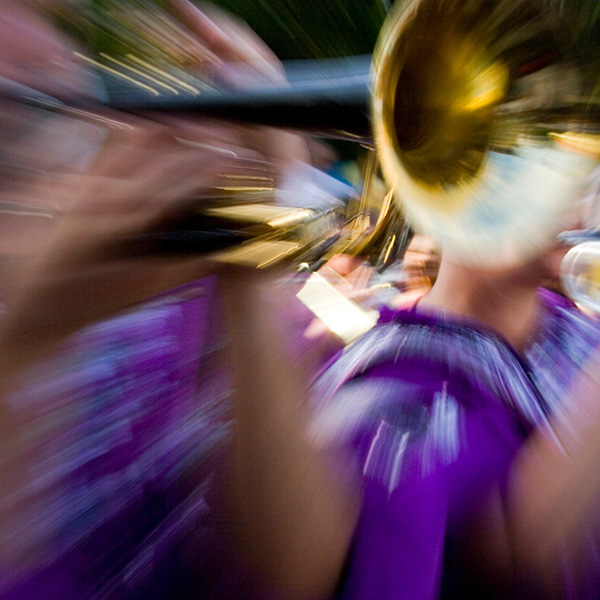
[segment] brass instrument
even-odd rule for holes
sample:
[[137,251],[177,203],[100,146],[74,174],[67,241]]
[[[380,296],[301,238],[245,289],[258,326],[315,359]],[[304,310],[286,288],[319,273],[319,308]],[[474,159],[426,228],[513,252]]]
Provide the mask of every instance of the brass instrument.
[[[156,95],[147,91],[147,86],[135,86],[128,75],[128,83],[109,80],[108,97],[59,100],[12,82],[0,82],[1,94],[33,107],[94,121],[101,108],[159,119],[161,114],[175,114],[294,129],[320,137],[343,139],[365,145],[367,155],[363,196],[328,208],[307,206],[285,207],[277,205],[277,188],[217,189],[214,198],[203,198],[198,204],[196,214],[188,215],[176,228],[124,240],[120,251],[126,254],[210,253],[215,259],[262,268],[284,260],[311,270],[337,252],[360,253],[380,268],[392,261],[402,248],[401,238],[395,229],[402,218],[395,204],[383,193],[374,199],[370,183],[376,175],[377,166],[370,129],[369,106],[372,76],[370,69],[371,57],[332,60],[329,66],[318,65],[321,76],[293,77],[289,84],[256,86],[250,89],[225,92],[213,90],[200,93]],[[302,71],[309,74],[318,61],[303,61]]]
[[581,132],[592,136],[600,133],[600,64],[597,47],[583,29],[593,23],[592,15],[579,14],[579,31],[565,31],[560,14],[551,10],[551,3],[527,0],[417,0],[399,3],[385,25],[375,53],[375,80],[372,107],[374,135],[384,174],[401,201],[404,212],[417,229],[440,240],[442,251],[466,263],[499,265],[519,261],[550,245],[565,225],[565,217],[584,188],[587,176],[597,163],[598,158],[564,143],[563,134]]
[[[243,104],[226,96],[210,110],[222,117],[225,105],[234,117],[261,121],[260,107],[266,107],[261,122],[365,139],[365,91],[371,94],[370,122],[381,168],[400,205],[400,210],[418,230],[437,239],[444,253],[474,264],[512,264],[550,245],[564,226],[565,220],[597,159],[565,142],[565,135],[600,133],[600,54],[597,41],[599,31],[588,3],[569,17],[560,13],[560,3],[540,0],[399,0],[391,12],[383,28],[374,53],[372,91],[369,78],[353,84],[335,98],[322,82],[299,93],[293,88],[251,90],[242,95]],[[168,108],[160,97],[146,104],[136,99],[120,103],[119,108],[133,111]],[[191,98],[183,109],[206,111]],[[331,87],[335,90],[345,89],[338,79]]]
[[[386,215],[405,214],[416,229],[437,239],[444,253],[474,264],[511,264],[550,245],[563,228],[565,218],[597,159],[565,142],[565,134],[580,133],[595,136],[600,130],[600,56],[592,13],[578,12],[575,26],[564,27],[559,3],[546,0],[400,0],[390,14],[375,49],[372,72],[345,87],[335,80],[329,91],[322,80],[315,86],[259,88],[231,95],[214,94],[173,100],[168,94],[148,97],[128,93],[106,103],[116,109],[145,114],[166,111],[194,113],[304,129],[324,135],[347,135],[364,143],[368,138],[365,103],[371,98],[370,125],[383,173],[398,200],[400,209],[387,199],[375,229],[358,215],[326,215],[324,221],[338,229],[329,247],[363,252],[375,236],[380,239]],[[323,228],[303,226],[323,217],[317,212],[300,212],[282,230],[272,226],[274,219],[260,220],[257,239],[233,229],[232,245],[242,240],[245,250],[253,244],[280,246],[273,257],[300,255],[312,242],[297,232]],[[273,261],[266,252],[258,262],[265,265]]]

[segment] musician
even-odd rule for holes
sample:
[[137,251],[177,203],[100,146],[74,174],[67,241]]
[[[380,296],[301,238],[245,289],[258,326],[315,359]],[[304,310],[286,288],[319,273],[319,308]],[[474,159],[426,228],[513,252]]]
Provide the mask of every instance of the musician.
[[[17,268],[4,271],[0,347],[0,598],[166,598],[202,595],[210,549],[218,561],[232,558],[219,548],[226,543],[227,532],[207,525],[208,492],[230,423],[226,402],[229,387],[223,362],[215,358],[224,342],[211,263],[192,257],[161,257],[132,252],[129,242],[186,216],[200,197],[210,196],[232,174],[241,186],[256,180],[276,182],[280,166],[303,155],[295,136],[264,129],[167,118],[159,123],[107,112],[94,119],[69,121],[4,99],[0,100],[0,131],[2,224],[17,223],[3,231],[2,252]],[[63,99],[85,93],[94,80],[73,57],[76,47],[53,27],[37,2],[2,0],[0,76]],[[186,2],[174,1],[172,8],[220,69],[219,78],[233,83],[241,69],[245,81],[253,75],[262,79],[280,78],[278,63],[248,30],[221,15],[211,19]],[[235,562],[234,577],[244,572]],[[137,305],[152,296],[153,304]]]
[[[463,597],[481,590],[528,598],[594,592],[595,554],[587,551],[588,534],[593,534],[597,481],[598,329],[567,302],[537,291],[540,281],[555,266],[558,249],[549,249],[505,270],[476,269],[444,257],[437,283],[412,312],[384,313],[381,325],[356,345],[325,375],[314,392],[315,406],[309,409],[307,379],[292,361],[273,309],[282,303],[275,275],[230,268],[219,273],[230,327],[236,414],[224,505],[247,565],[291,597],[408,598]],[[4,382],[74,329],[186,278],[209,272],[204,262],[163,263],[114,259],[119,239],[151,229],[193,189],[214,186],[218,161],[210,152],[199,181],[192,176],[202,152],[176,159],[172,130],[161,125],[135,127],[121,132],[111,156],[101,156],[89,178],[82,178],[84,195],[44,246],[11,295],[2,335]],[[203,554],[187,553],[178,566],[176,532],[192,528],[205,498],[197,502],[194,476],[176,490],[190,501],[161,519],[170,507],[168,474],[182,475],[176,468],[142,473],[143,462],[122,473],[118,455],[108,453],[116,470],[106,483],[119,483],[120,474],[134,477],[109,495],[126,506],[119,518],[94,529],[99,504],[81,513],[81,523],[91,524],[84,542],[71,545],[67,526],[37,538],[40,499],[29,505],[29,474],[46,474],[43,468],[30,468],[24,459],[35,459],[14,413],[32,406],[43,416],[45,406],[4,404],[3,543],[6,594],[16,597],[169,597],[179,566],[199,566]],[[134,447],[147,430],[186,423],[186,411],[175,415],[158,405],[151,426],[111,431],[130,454],[160,448],[166,459],[180,455],[169,446]],[[76,447],[76,459],[103,458],[106,438],[95,436],[98,413],[82,413],[79,426],[48,442],[49,449],[92,427],[91,443]],[[69,504],[46,502],[53,516],[80,506],[98,490],[93,479],[79,481]],[[254,159],[235,132],[199,125],[198,136],[235,145],[237,157]],[[118,540],[98,561],[98,542]],[[64,541],[57,556],[46,552],[52,541]],[[183,588],[176,584],[176,592],[192,591],[193,569]],[[253,597],[247,588],[226,589],[239,597]],[[110,404],[115,414],[135,407]],[[44,478],[38,475],[32,490],[43,489]],[[15,536],[15,531],[31,533],[29,540]],[[5,529],[16,522],[26,526],[17,530]],[[573,511],[565,512],[565,503],[574,500]],[[173,190],[174,171],[181,186]]]
[[233,340],[236,381],[236,434],[230,484],[243,544],[266,575],[298,597],[388,598],[592,598],[600,591],[597,504],[600,493],[597,432],[600,402],[600,328],[567,300],[539,287],[554,277],[566,249],[560,245],[542,248],[532,245],[520,259],[501,266],[474,266],[456,256],[443,255],[434,287],[409,311],[383,311],[379,325],[354,344],[324,375],[312,393],[317,415],[305,412],[306,381],[285,361],[285,349],[269,319],[269,282],[252,277],[223,278]]

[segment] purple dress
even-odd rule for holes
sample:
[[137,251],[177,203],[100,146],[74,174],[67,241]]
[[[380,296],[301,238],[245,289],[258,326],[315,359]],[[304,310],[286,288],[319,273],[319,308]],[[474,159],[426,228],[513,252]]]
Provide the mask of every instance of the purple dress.
[[[582,315],[568,300],[542,290],[543,318],[535,338],[530,340],[523,358],[499,335],[474,322],[442,316],[436,318],[414,312],[383,312],[379,325],[353,345],[321,378],[318,396],[333,399],[320,409],[315,432],[318,437],[351,449],[365,482],[363,506],[338,596],[343,599],[430,600],[436,598],[536,598],[536,590],[525,581],[505,585],[480,578],[466,565],[478,557],[470,556],[466,534],[491,491],[505,494],[506,474],[514,458],[532,431],[547,424],[550,416],[561,411],[566,391],[592,350],[600,344],[600,326]],[[566,560],[564,574],[565,598],[600,598],[600,554],[595,543],[590,544],[590,571],[577,579]]]

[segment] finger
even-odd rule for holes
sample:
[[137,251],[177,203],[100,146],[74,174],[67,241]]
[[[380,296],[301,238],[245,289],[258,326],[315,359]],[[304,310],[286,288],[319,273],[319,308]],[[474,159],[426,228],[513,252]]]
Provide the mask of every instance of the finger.
[[[155,180],[130,181],[121,182],[103,181],[96,183],[96,192],[86,192],[80,210],[76,211],[67,218],[55,245],[60,247],[62,241],[64,246],[70,248],[71,256],[63,256],[65,263],[105,260],[115,253],[120,256],[124,251],[123,246],[129,240],[158,232],[203,229],[203,213],[206,206],[218,206],[223,203],[240,202],[237,190],[231,190],[221,171],[230,174],[233,170],[231,165],[214,163],[209,180],[207,168],[198,169],[197,160],[193,160],[189,165],[182,164],[182,158],[173,156],[169,159],[183,171],[186,177],[174,176],[168,158],[156,166]],[[247,173],[256,173],[256,163],[263,163],[253,155],[245,160],[236,160],[232,165],[240,175],[235,181],[236,186],[248,184],[245,200],[255,203],[269,198],[269,194],[262,188],[257,188],[253,175],[245,179]],[[133,244],[136,251],[144,251],[139,245]],[[253,189],[257,192],[248,200],[248,195]],[[95,196],[94,202],[90,201],[90,196]]]
[[190,30],[195,33],[214,55],[226,63],[239,63],[249,67],[269,81],[274,82],[279,82],[283,80],[281,67],[277,58],[261,39],[245,25],[234,21],[233,16],[219,13],[211,6],[209,15],[205,7],[203,12],[186,0],[170,0],[170,5]]

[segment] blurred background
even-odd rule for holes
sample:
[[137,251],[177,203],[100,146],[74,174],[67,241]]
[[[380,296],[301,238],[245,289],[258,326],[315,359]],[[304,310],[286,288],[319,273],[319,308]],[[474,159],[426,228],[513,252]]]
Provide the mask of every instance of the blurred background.
[[[317,58],[328,58],[370,53],[384,18],[391,6],[389,0],[334,0],[326,3],[309,0],[301,3],[284,0],[219,0],[213,4],[239,16],[261,37],[282,60]],[[167,10],[161,0],[91,0],[84,2],[79,2],[62,11],[66,26],[74,27],[83,40],[87,41],[92,52],[110,52],[123,55],[134,49],[140,50],[155,45],[155,52],[174,58],[173,49],[161,44],[161,32],[156,29],[145,28],[133,15],[141,10],[153,10],[156,23],[163,20],[163,34],[169,26],[164,20]]]

